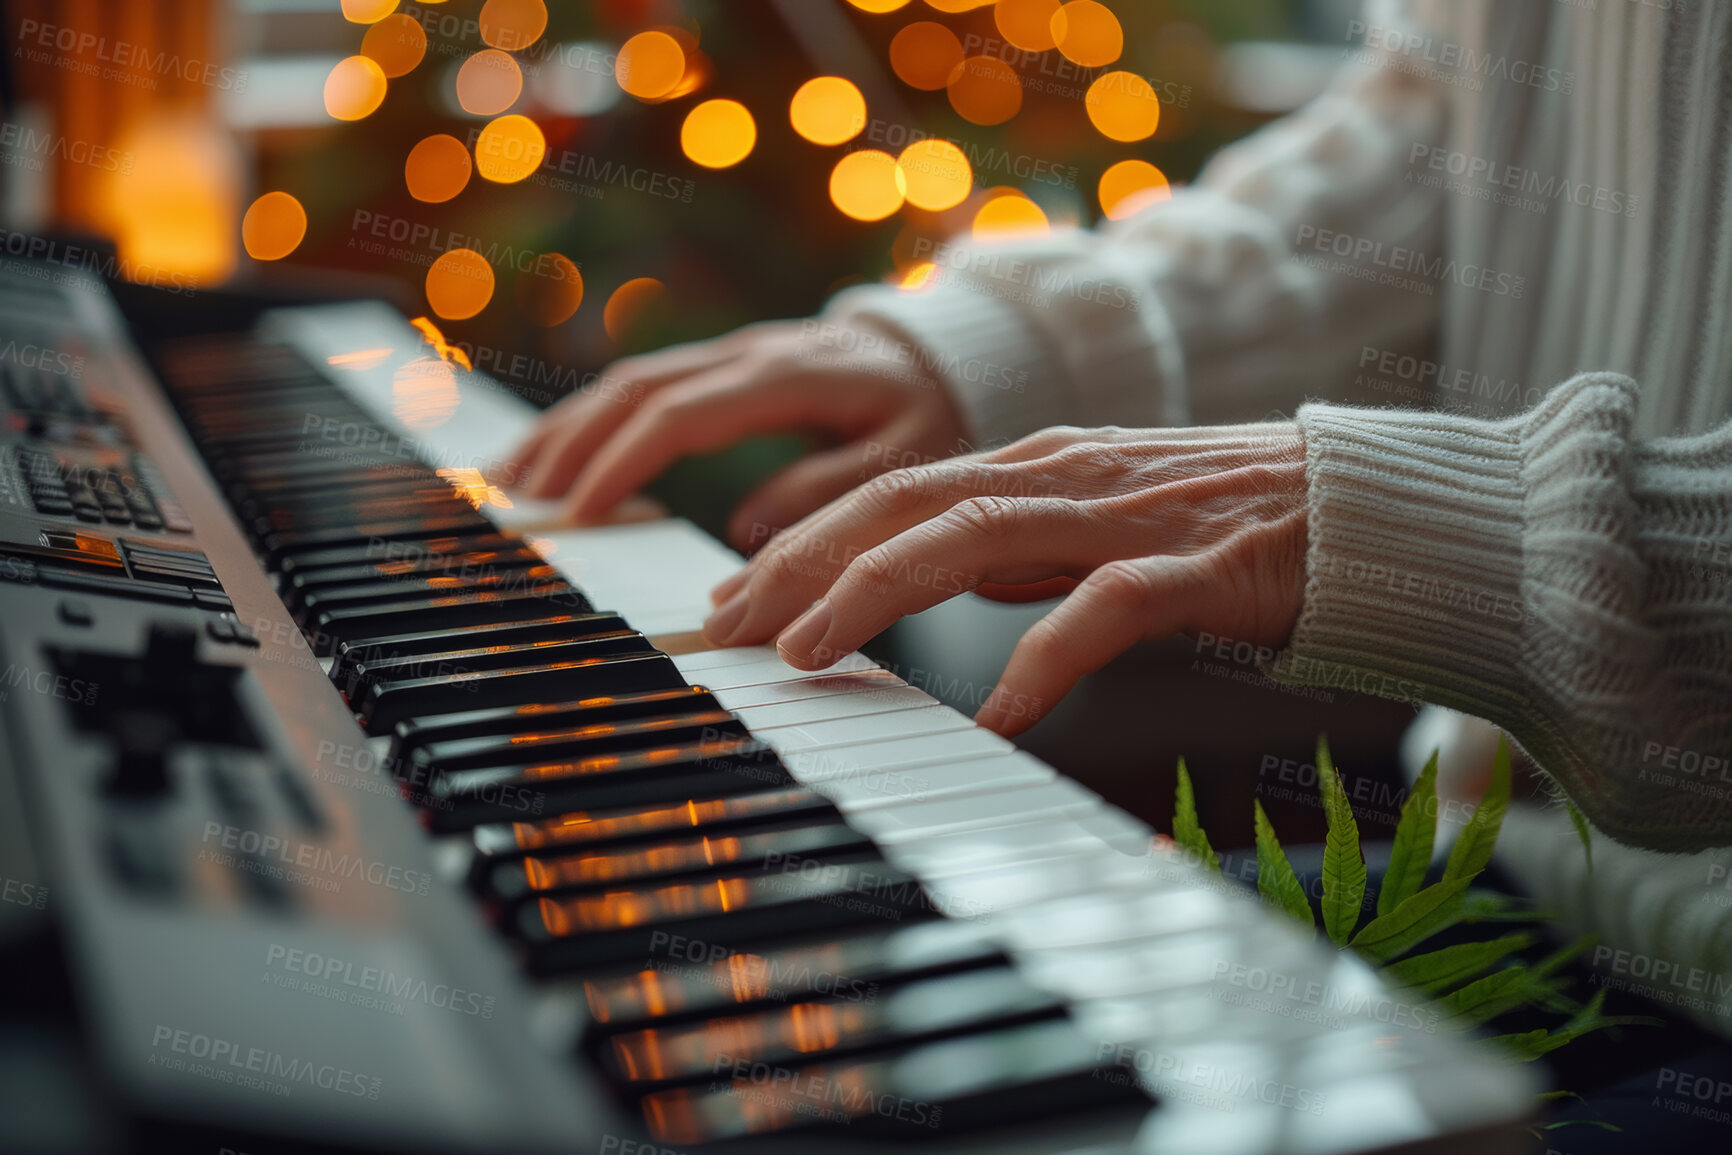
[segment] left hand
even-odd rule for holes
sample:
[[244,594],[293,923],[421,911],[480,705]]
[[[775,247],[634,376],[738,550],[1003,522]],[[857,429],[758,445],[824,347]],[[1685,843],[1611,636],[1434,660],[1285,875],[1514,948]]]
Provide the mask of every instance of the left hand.
[[1305,445],[1295,423],[1185,429],[1049,428],[1002,449],[880,475],[776,536],[747,566],[711,593],[718,605],[704,631],[716,645],[758,645],[775,636],[782,658],[800,669],[824,669],[898,620],[969,590],[1012,601],[1070,593],[1020,640],[998,685],[976,715],[977,723],[1008,736],[1022,732],[1087,674],[1142,640],[1202,631],[1271,648],[1285,644],[1297,622],[1303,598],[1307,538]]

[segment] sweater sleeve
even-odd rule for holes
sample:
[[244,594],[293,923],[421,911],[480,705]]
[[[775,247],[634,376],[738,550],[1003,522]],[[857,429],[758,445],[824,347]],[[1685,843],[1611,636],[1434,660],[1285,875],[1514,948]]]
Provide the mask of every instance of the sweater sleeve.
[[1627,377],[1585,374],[1555,388],[1528,414],[1502,420],[1413,411],[1361,409],[1318,403],[1299,410],[1308,455],[1309,547],[1304,608],[1293,638],[1272,669],[1277,678],[1448,706],[1502,725],[1605,834],[1635,846],[1678,852],[1732,844],[1732,423],[1700,436],[1639,441],[1633,433],[1637,388]]
[[[1419,352],[1434,347],[1440,294],[1390,291],[1377,285],[1374,268],[1345,270],[1339,252],[1438,252],[1442,214],[1437,191],[1410,180],[1413,150],[1441,137],[1447,103],[1436,84],[1367,49],[1313,104],[1220,152],[1193,187],[1100,231],[1069,229],[1036,240],[938,245],[928,256],[936,270],[923,288],[911,292],[880,284],[848,290],[832,301],[825,318],[842,326],[865,320],[908,341],[956,394],[976,442],[1011,439],[1054,424],[1157,426],[1260,420],[1275,409],[1290,413],[1305,396],[1346,400],[1364,347]],[[1395,27],[1410,19],[1405,0],[1373,0],[1378,21]]]

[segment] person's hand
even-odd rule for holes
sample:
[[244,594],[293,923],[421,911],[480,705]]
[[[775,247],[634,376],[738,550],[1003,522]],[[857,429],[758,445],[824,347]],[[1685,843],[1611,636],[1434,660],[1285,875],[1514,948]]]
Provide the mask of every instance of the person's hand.
[[710,341],[680,346],[618,362],[594,386],[549,408],[513,456],[515,476],[527,476],[526,494],[533,498],[565,498],[563,514],[572,521],[595,521],[683,456],[719,450],[754,434],[813,429],[833,435],[845,444],[810,455],[777,474],[743,501],[729,528],[734,544],[748,548],[868,479],[909,461],[936,461],[954,453],[964,429],[955,401],[913,347],[877,329],[842,328],[816,320],[761,323]]
[[1174,430],[1050,428],[1000,450],[883,474],[774,538],[747,566],[712,592],[718,606],[704,629],[714,645],[759,645],[775,636],[782,658],[800,669],[824,669],[898,620],[971,589],[1000,596],[1070,594],[1022,637],[998,685],[975,717],[978,723],[1010,736],[1027,728],[1082,677],[1142,640],[1200,631],[1272,648],[1288,641],[1301,611],[1307,542],[1305,452],[1296,424],[1278,424]]

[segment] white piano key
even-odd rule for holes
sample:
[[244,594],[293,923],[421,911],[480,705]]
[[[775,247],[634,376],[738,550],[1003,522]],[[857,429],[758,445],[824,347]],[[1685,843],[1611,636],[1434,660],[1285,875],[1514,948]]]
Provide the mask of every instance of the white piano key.
[[1020,825],[994,829],[945,832],[932,837],[896,843],[884,849],[886,858],[901,867],[921,876],[946,870],[982,868],[1023,861],[1029,855],[1065,851],[1074,852],[1099,848],[1099,839],[1075,819],[1062,818],[1050,820],[1039,819]]
[[996,734],[972,726],[967,729],[892,739],[859,745],[800,751],[782,755],[782,761],[791,774],[802,783],[817,783],[893,769],[906,769],[1015,751],[1014,745]]
[[975,912],[1004,911],[1065,896],[1085,894],[1118,885],[1140,885],[1145,878],[1139,862],[1103,847],[1096,853],[1006,867],[1002,865],[942,876],[940,890],[961,908]]
[[779,727],[757,736],[786,758],[807,751],[855,747],[895,739],[904,739],[974,729],[973,720],[946,706],[937,703],[923,707]]
[[885,776],[865,775],[834,779],[814,786],[850,817],[860,811],[907,804],[917,799],[923,801],[1003,790],[1052,781],[1057,773],[1029,755],[1018,753],[978,760],[917,767]]
[[730,707],[737,717],[755,734],[780,728],[810,726],[825,722],[898,712],[939,705],[937,700],[914,686],[901,685],[883,689],[864,689],[855,693],[843,693],[751,707]]
[[[799,670],[782,661],[772,647],[755,647],[738,650],[711,651],[675,656],[674,662],[689,682],[713,690],[800,680],[814,677],[814,672]],[[867,671],[878,668],[869,658],[856,652],[843,659],[826,673],[842,674]],[[717,654],[742,656],[703,665],[689,660]]]
[[553,531],[535,536],[536,548],[573,583],[579,585],[598,609],[617,611],[646,635],[698,631],[711,611],[708,591],[737,570],[743,560],[690,522],[671,518],[624,525]]
[[913,801],[908,804],[861,810],[849,815],[849,824],[886,847],[894,843],[936,836],[946,832],[1012,826],[1057,815],[1082,816],[1103,806],[1099,797],[1069,778],[1057,777],[1048,783],[964,797]]
[[737,711],[753,707],[789,704],[814,699],[839,699],[854,696],[865,697],[907,685],[888,669],[873,669],[850,674],[816,675],[799,680],[761,684],[714,691],[717,701],[726,709]]

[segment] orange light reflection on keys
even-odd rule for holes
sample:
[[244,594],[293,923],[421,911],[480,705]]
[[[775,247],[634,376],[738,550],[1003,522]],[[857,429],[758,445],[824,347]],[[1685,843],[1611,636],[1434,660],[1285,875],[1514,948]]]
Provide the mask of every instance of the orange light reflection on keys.
[[760,795],[703,801],[689,800],[678,805],[604,816],[586,812],[572,812],[536,823],[514,823],[512,833],[518,848],[527,851],[576,842],[594,842],[623,836],[690,826],[694,828],[729,817],[745,817],[772,812],[807,796],[803,790],[792,789]]
[[601,895],[576,897],[562,900],[540,899],[538,905],[544,927],[555,937],[567,937],[575,933],[613,930],[642,925],[652,920],[728,911],[750,898],[752,888],[750,879],[735,877],[700,885],[678,884],[644,890],[611,891]]
[[530,887],[538,891],[564,887],[590,885],[654,873],[668,873],[705,864],[729,863],[738,861],[742,848],[740,839],[731,837],[712,840],[705,836],[696,842],[664,844],[629,853],[584,855],[549,860],[533,857],[524,859],[525,876]]

